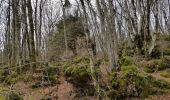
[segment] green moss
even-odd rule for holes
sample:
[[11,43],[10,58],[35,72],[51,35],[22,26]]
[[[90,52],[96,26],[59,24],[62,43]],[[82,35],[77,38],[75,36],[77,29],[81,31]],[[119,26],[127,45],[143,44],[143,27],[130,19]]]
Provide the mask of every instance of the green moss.
[[138,70],[136,65],[130,65],[126,66],[122,66],[121,69],[122,73],[123,71],[123,75],[127,76],[128,75],[133,75],[137,74]]
[[52,75],[54,76],[49,76],[49,81],[50,81],[52,85],[57,83],[58,81],[58,76],[56,76]]
[[89,69],[90,64],[90,60],[87,58],[81,57],[83,58],[77,57],[79,58],[76,58],[66,63],[64,67],[63,66],[63,71],[64,75],[68,76],[69,77],[74,77],[75,78],[76,77],[81,79],[82,77],[82,79],[85,78],[90,78],[91,77],[90,68]]
[[156,71],[157,68],[155,66],[151,66],[147,65],[145,66],[144,67],[144,71],[148,73],[152,73]]
[[166,69],[170,67],[170,60],[168,59],[162,59],[162,62],[159,64],[158,69],[159,71],[162,70]]
[[169,68],[170,64],[170,61],[167,59],[154,59],[156,60],[151,60],[149,63],[144,66],[144,71],[148,73],[152,73],[156,71],[159,71],[164,70],[168,68]]
[[112,82],[112,87],[113,91],[112,92],[112,96],[117,99],[121,99],[121,100],[127,97],[139,97],[144,98],[148,96],[149,95],[157,94],[158,93],[162,93],[162,90],[165,89],[165,90],[169,88],[170,84],[165,81],[161,80],[157,80],[151,76],[147,76],[147,75],[141,72],[139,72],[138,67],[135,65],[131,65],[127,66],[122,66],[120,72],[116,72],[114,71],[110,74],[111,84]]
[[7,99],[3,96],[0,96],[0,100],[5,100]]
[[123,66],[126,66],[134,64],[133,63],[133,58],[129,56],[126,56],[122,58],[121,61]]
[[88,67],[86,66],[71,66],[69,67],[65,67],[63,71],[66,76],[73,77],[80,77],[81,78],[86,77],[90,77],[90,75],[91,75]]
[[168,81],[162,80],[155,80],[154,83],[155,86],[163,89],[169,89],[170,87],[170,83],[166,82]]
[[160,65],[162,61],[161,59],[155,59],[153,62],[154,65]]
[[160,76],[167,78],[170,78],[170,73],[169,73],[165,71],[164,72],[160,72]]
[[72,62],[76,64],[80,63],[84,63],[89,64],[90,63],[90,59],[87,57],[78,57],[74,58]]

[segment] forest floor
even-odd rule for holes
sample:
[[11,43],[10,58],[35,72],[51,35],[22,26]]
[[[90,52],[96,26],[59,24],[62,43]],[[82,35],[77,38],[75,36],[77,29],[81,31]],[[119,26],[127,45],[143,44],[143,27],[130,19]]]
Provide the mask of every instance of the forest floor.
[[[49,87],[40,88],[36,89],[32,89],[29,87],[29,83],[22,82],[18,82],[14,85],[13,89],[16,91],[18,91],[24,95],[24,100],[40,100],[42,99],[44,95],[51,93],[52,96],[56,98],[53,98],[53,100],[96,100],[92,97],[88,97],[83,99],[76,99],[74,98],[74,94],[72,94],[73,89],[73,85],[67,82],[65,78],[66,77],[61,76],[60,78],[59,76],[59,80],[60,84],[55,86]],[[150,96],[149,97],[144,99],[136,98],[133,100],[170,100],[170,90],[167,90],[167,92],[163,94],[158,95],[154,95]],[[161,71],[152,73],[148,74],[151,75],[157,79],[161,79],[165,80],[170,83],[170,78],[167,78],[160,76],[160,73]],[[7,86],[1,85],[0,88],[1,86],[0,93],[3,89],[3,91],[9,89]],[[5,99],[1,99],[0,97],[0,100],[4,100]]]
[[[77,98],[75,98],[74,88],[73,84],[69,83],[66,78],[66,77],[61,74],[58,78],[59,83],[55,85],[51,86],[42,87],[34,89],[30,88],[30,84],[32,84],[31,82],[27,82],[19,81],[13,86],[13,90],[18,92],[21,93],[24,99],[25,100],[49,100],[47,99],[43,99],[46,98],[49,96],[53,97],[52,100],[96,100],[95,97]],[[139,98],[127,99],[130,100],[170,100],[170,89],[166,90],[166,93],[154,95],[148,96],[148,97],[143,99]],[[168,68],[164,70],[160,71],[156,71],[152,73],[146,73],[143,68],[144,67],[140,67],[139,70],[148,75],[150,75],[159,80],[159,79],[164,80],[170,83],[170,77],[164,77],[161,75],[159,75],[163,72],[170,70],[170,68]],[[6,85],[3,85],[1,82],[0,86],[0,100],[5,100],[5,99],[1,97],[2,94],[10,91],[10,86]],[[103,66],[102,67],[102,73],[105,74],[106,72]],[[101,75],[105,77],[107,76],[103,75]],[[105,99],[103,100],[107,100],[109,99]]]
[[[72,84],[68,83],[64,77],[62,75],[59,79],[60,84],[52,87],[48,87],[35,89],[31,89],[29,86],[29,83],[21,82],[19,82],[15,84],[13,89],[16,91],[18,91],[24,95],[24,100],[38,100],[42,99],[43,96],[50,93],[50,91],[54,98],[52,99],[55,100],[75,100],[74,95],[73,93],[72,95],[73,88]],[[167,93],[158,95],[154,95],[150,96],[149,97],[144,99],[145,100],[170,100],[170,90],[168,90]],[[161,71],[152,73],[149,74],[158,79],[162,79],[168,81],[166,82],[170,82],[170,78],[167,78],[160,76],[160,73]],[[89,98],[79,99],[76,100],[95,100],[94,98],[90,97]],[[4,90],[9,88],[3,85],[1,85],[1,91],[3,87],[3,91]],[[133,100],[144,100],[142,99],[136,98]],[[1,99],[0,97],[0,100],[4,100],[5,99]]]

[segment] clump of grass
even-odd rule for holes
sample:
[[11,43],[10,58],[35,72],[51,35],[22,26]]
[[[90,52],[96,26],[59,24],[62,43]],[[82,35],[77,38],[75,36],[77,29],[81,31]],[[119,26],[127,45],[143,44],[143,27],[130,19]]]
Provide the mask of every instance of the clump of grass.
[[160,71],[160,76],[167,78],[170,78],[170,73],[169,73],[165,71],[161,72]]

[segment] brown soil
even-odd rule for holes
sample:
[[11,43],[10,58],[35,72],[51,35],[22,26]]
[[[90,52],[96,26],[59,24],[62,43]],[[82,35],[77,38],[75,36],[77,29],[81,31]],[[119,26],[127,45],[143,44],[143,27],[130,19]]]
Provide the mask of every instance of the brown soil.
[[34,90],[29,87],[29,85],[23,82],[19,82],[14,85],[14,90],[17,91],[19,91],[22,95],[23,93],[24,99],[25,100],[40,100],[43,96],[43,94],[40,89],[36,89],[36,91],[34,88]]
[[60,86],[59,84],[57,92],[58,96],[58,100],[74,100],[74,96],[72,94],[73,89],[73,85],[67,82],[64,77],[61,76],[59,79],[60,83]]

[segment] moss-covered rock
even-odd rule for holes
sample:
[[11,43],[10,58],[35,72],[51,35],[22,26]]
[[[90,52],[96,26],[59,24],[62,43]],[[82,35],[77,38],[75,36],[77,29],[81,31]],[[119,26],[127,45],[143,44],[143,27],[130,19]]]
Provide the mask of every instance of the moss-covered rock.
[[89,65],[89,63],[88,63],[83,60],[80,60],[84,62],[79,62],[78,64],[77,60],[74,64],[74,62],[69,62],[63,67],[63,71],[64,75],[67,75],[65,76],[69,77],[73,79],[77,79],[75,81],[77,80],[82,81],[87,81],[91,80],[91,75]]
[[[94,74],[93,72],[93,76],[90,69],[90,59],[85,57],[79,57],[74,59],[73,59],[67,62],[63,67],[62,71],[65,76],[66,77],[68,82],[72,83],[75,88],[75,92],[77,93],[76,96],[81,97],[81,96],[85,96],[94,95],[95,93],[95,89],[92,82],[93,78],[95,78],[95,80],[98,76],[98,71],[99,71],[96,67]],[[97,66],[98,66],[102,63],[98,62],[94,65]]]

